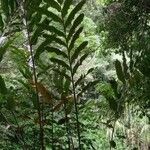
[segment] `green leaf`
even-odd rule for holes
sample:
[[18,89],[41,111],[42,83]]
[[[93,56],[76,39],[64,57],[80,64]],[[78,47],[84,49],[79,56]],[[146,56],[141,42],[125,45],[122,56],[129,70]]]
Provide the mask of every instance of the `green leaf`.
[[34,109],[38,109],[39,107],[39,103],[37,97],[37,93],[35,93],[34,90],[31,96],[31,98],[34,108]]
[[14,0],[9,0],[9,6],[11,10],[11,11],[9,12],[14,13],[16,5],[16,1]]
[[6,118],[2,112],[0,110],[0,122],[7,121]]
[[7,93],[7,89],[4,81],[1,75],[0,78],[0,93],[4,95],[8,94]]
[[66,16],[71,5],[73,0],[65,0],[62,10],[62,18],[64,18]]
[[75,87],[76,87],[80,84],[83,79],[85,79],[86,76],[82,74],[75,83]]
[[60,125],[64,124],[69,121],[69,118],[65,118],[67,117],[60,119],[58,122],[59,126]]
[[54,63],[56,63],[61,66],[67,69],[68,70],[70,70],[70,66],[65,62],[62,60],[55,58],[51,58],[50,60]]
[[72,26],[67,37],[68,42],[74,33],[77,27],[80,25],[83,20],[84,16],[84,14],[80,14],[74,21]]
[[61,6],[58,4],[60,3],[58,3],[54,0],[44,0],[48,5],[54,8],[58,11],[60,12],[61,10]]
[[25,88],[29,90],[30,88],[30,87],[29,83],[24,82],[22,79],[17,79],[18,82],[22,84]]
[[40,55],[44,52],[44,48],[53,41],[53,40],[49,38],[50,39],[45,39],[38,47],[36,50],[35,57],[37,59],[38,59]]
[[76,41],[79,37],[82,31],[83,31],[83,27],[80,27],[74,34],[72,38],[71,42],[69,46],[69,51],[73,49],[71,48],[74,48],[74,45]]
[[38,39],[41,34],[42,30],[41,26],[40,28],[39,26],[34,32],[32,36],[30,41],[32,45],[36,45]]
[[90,68],[87,72],[87,73],[83,75],[84,74],[81,75],[75,83],[75,87],[77,87],[82,81],[83,80],[87,77],[87,75],[93,71],[94,69],[95,68]]
[[36,26],[40,21],[42,17],[42,14],[38,13],[37,13],[33,16],[32,17],[30,20],[31,20],[29,23],[28,28],[29,26],[29,31],[32,32],[33,32],[34,26]]
[[110,144],[112,148],[116,148],[116,143],[112,140],[111,139]]
[[51,69],[52,66],[50,65],[46,66],[45,64],[45,67],[41,67],[41,65],[38,66],[41,68],[41,72],[40,70],[38,74],[37,72],[37,77],[39,77],[47,73],[48,70]]
[[52,12],[47,10],[43,8],[38,8],[38,12],[47,16],[48,17],[50,17],[53,21],[57,22],[62,23],[62,21],[60,17]]
[[57,0],[59,4],[62,4],[63,2],[63,0]]
[[[52,77],[54,78],[52,79],[55,87],[57,87],[55,88],[59,87],[59,81],[58,80],[60,75],[57,71],[53,70],[54,72]],[[60,69],[60,66],[58,66],[56,70],[59,70],[61,73]]]
[[5,44],[0,47],[0,63],[2,61],[3,57],[6,52],[7,48],[11,45],[14,39],[12,40],[10,40]]
[[48,26],[51,21],[46,18],[46,19],[43,20],[42,23],[38,24],[36,24],[36,28],[31,38],[31,42],[33,46],[34,45],[36,44],[39,37],[41,36],[44,29],[50,27]]
[[116,60],[115,62],[115,66],[116,72],[118,79],[124,83],[125,83],[125,78],[121,64],[119,60]]
[[61,75],[65,77],[67,81],[68,80],[71,81],[71,80],[70,76],[63,72],[62,72],[58,69],[53,69],[53,71],[54,71]]
[[134,77],[134,79],[138,84],[139,82],[140,81],[143,79],[143,75],[142,74],[139,70],[135,69],[134,69],[133,73]]
[[95,68],[90,68],[87,72],[87,74],[85,75],[87,75],[93,71],[94,69]]
[[23,77],[27,79],[31,79],[32,78],[32,74],[29,69],[29,67],[25,66],[21,66],[19,69],[20,73],[22,73]]
[[109,103],[110,109],[116,112],[118,111],[118,105],[117,101],[113,98],[110,98],[108,99]]
[[6,16],[7,18],[9,15],[9,5],[8,0],[1,0],[1,7],[3,12]]
[[77,97],[83,96],[82,95],[83,93],[91,87],[95,86],[99,81],[100,80],[96,80],[91,82],[89,82],[86,86],[85,85],[79,93],[78,93]]
[[83,62],[87,57],[88,55],[89,54],[85,54],[82,56],[81,57],[77,62],[73,68],[73,74],[74,76],[76,72],[80,65],[81,66]]
[[[58,79],[60,92],[63,93],[64,89],[64,76],[63,75],[59,75],[59,78]],[[66,74],[66,69],[64,68],[60,71],[64,74]]]
[[56,27],[48,25],[40,25],[43,30],[45,30],[49,31],[58,35],[58,36],[65,37],[65,34],[61,31],[56,28]]
[[3,57],[6,52],[6,48],[5,47],[1,47],[0,50],[0,63],[2,61]]
[[84,42],[82,42],[75,50],[71,58],[71,64],[76,60],[81,52],[88,44],[88,42],[86,41]]
[[72,10],[67,19],[65,23],[65,27],[66,27],[71,24],[75,16],[78,12],[79,11],[80,11],[82,7],[85,3],[86,0],[83,0],[79,3],[78,3],[76,7]]
[[48,46],[44,48],[46,51],[50,52],[54,53],[53,52],[57,54],[58,55],[60,55],[64,57],[64,58],[68,58],[68,57],[66,53],[62,51],[57,48],[53,47],[48,47]]
[[51,41],[53,41],[60,45],[62,45],[66,47],[66,43],[59,38],[53,35],[43,34],[43,37],[50,40]]
[[118,92],[118,83],[114,80],[116,79],[113,79],[109,81],[114,93],[117,98],[120,98],[120,94]]
[[13,96],[9,95],[11,96],[8,96],[7,100],[7,104],[6,108],[9,110],[14,111],[16,107],[16,103]]
[[1,13],[0,16],[0,29],[2,30],[4,26],[4,24],[3,19]]
[[66,108],[66,113],[67,115],[70,114],[73,109],[74,104],[73,101],[68,101]]
[[64,90],[66,94],[69,94],[69,89],[70,91],[69,87],[70,89],[70,83],[71,85],[70,79],[66,78],[66,80],[64,84]]

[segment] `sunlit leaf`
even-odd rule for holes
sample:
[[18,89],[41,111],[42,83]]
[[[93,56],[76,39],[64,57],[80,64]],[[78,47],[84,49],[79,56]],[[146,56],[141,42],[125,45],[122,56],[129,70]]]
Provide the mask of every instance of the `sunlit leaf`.
[[74,0],[65,0],[64,3],[62,10],[62,17],[64,18],[67,14],[70,7],[73,1]]
[[63,2],[63,0],[57,0],[59,4],[62,4]]
[[60,3],[58,3],[54,0],[44,0],[48,5],[54,8],[58,11],[60,12],[61,10],[61,6],[58,4]]

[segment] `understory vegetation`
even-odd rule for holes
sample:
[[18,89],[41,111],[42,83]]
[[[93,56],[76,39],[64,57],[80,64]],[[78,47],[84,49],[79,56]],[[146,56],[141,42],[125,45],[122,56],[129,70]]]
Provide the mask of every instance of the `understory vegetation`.
[[0,150],[111,150],[115,149],[120,150],[150,150],[150,0],[44,0],[0,0]]

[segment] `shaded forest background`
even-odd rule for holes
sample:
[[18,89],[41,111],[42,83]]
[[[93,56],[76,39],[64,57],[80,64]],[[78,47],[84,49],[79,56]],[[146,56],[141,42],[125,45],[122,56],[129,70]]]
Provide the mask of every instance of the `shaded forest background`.
[[61,0],[1,0],[0,3],[0,149],[5,150],[70,150],[110,150],[114,149],[121,150],[150,150],[150,0]]

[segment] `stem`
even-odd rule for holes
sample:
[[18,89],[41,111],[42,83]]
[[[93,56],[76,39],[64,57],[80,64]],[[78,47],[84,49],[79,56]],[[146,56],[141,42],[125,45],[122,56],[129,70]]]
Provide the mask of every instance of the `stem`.
[[[78,140],[79,150],[81,150],[81,143],[80,128],[79,121],[78,114],[79,116],[77,105],[77,101],[75,89],[74,79],[73,75],[73,71],[71,61],[71,57],[69,48],[68,44],[69,46],[69,43],[67,39],[67,34],[65,26],[65,22],[62,16],[62,22],[64,30],[65,36],[66,46],[68,54],[68,59],[70,68],[71,78],[72,87],[73,93],[74,102],[75,108],[75,113],[76,117],[77,127]],[[71,139],[73,148],[74,150],[74,145],[72,140]]]
[[[81,135],[80,135],[80,124],[79,124],[79,117],[78,116],[79,116],[78,107],[77,107],[77,97],[76,98],[75,85],[74,85],[74,78],[73,78],[73,74],[71,70],[72,86],[73,87],[74,104],[75,104],[75,115],[76,115],[76,122],[77,122],[78,145],[79,145],[79,150],[81,150]],[[72,70],[72,69],[71,69]]]
[[23,6],[22,5],[22,10],[24,18],[23,17],[24,23],[24,25],[26,29],[26,36],[28,44],[27,45],[28,49],[30,53],[31,61],[32,65],[33,77],[33,81],[35,84],[36,97],[38,105],[37,111],[38,115],[39,121],[40,134],[39,138],[41,146],[41,150],[45,150],[44,141],[44,134],[43,123],[43,119],[41,118],[43,118],[42,114],[43,116],[43,111],[41,109],[40,103],[40,99],[38,94],[37,79],[35,64],[34,55],[32,45],[30,39],[30,35],[27,22],[27,15],[25,11],[25,7]]
[[[112,131],[111,137],[110,141],[113,141],[114,134],[116,121],[114,121],[114,123]],[[112,146],[111,147],[111,142],[110,144],[110,150],[111,150]]]
[[43,123],[42,119],[43,121],[42,117],[43,119],[42,113],[43,115],[40,104],[40,99],[38,93],[37,83],[37,79],[35,65],[35,60],[34,59],[32,46],[30,42],[30,38],[28,30],[27,29],[28,39],[29,47],[31,56],[32,66],[33,76],[33,80],[35,84],[36,92],[37,93],[36,96],[38,97],[36,97],[38,104],[38,113],[39,119],[40,133],[40,138],[41,146],[41,150],[42,150],[46,149],[44,147],[44,132],[43,127]]
[[67,135],[68,142],[68,146],[69,150],[71,150],[71,145],[69,131],[69,122],[68,118],[67,120],[68,116],[66,112],[66,99],[64,102],[64,106],[65,116],[66,122],[65,123]]
[[53,100],[51,106],[52,110],[52,114],[51,112],[52,118],[51,124],[52,122],[51,127],[52,127],[51,131],[52,130],[51,132],[52,136],[51,134],[52,138],[52,141],[51,139],[52,145],[52,150],[55,150],[54,145],[54,125],[53,124],[54,118],[53,105]]
[[71,62],[71,59],[70,50],[69,50],[67,38],[66,39],[67,46],[68,56],[70,69],[71,77],[72,86],[73,94],[74,101],[75,111],[77,125],[77,129],[78,139],[79,150],[81,150],[81,142],[80,129],[79,119],[78,115],[79,117],[77,102],[76,91],[75,87],[73,74],[73,70]]
[[[77,125],[77,129],[78,139],[79,150],[81,150],[81,141],[80,130],[79,117],[77,116],[79,116],[77,104],[76,90],[75,87],[73,74],[73,70],[71,62],[71,56],[69,48],[68,43],[67,37],[65,37],[67,47],[68,57],[70,69],[71,77],[72,88],[74,101],[75,111]],[[64,30],[66,36],[66,29],[64,25]]]

